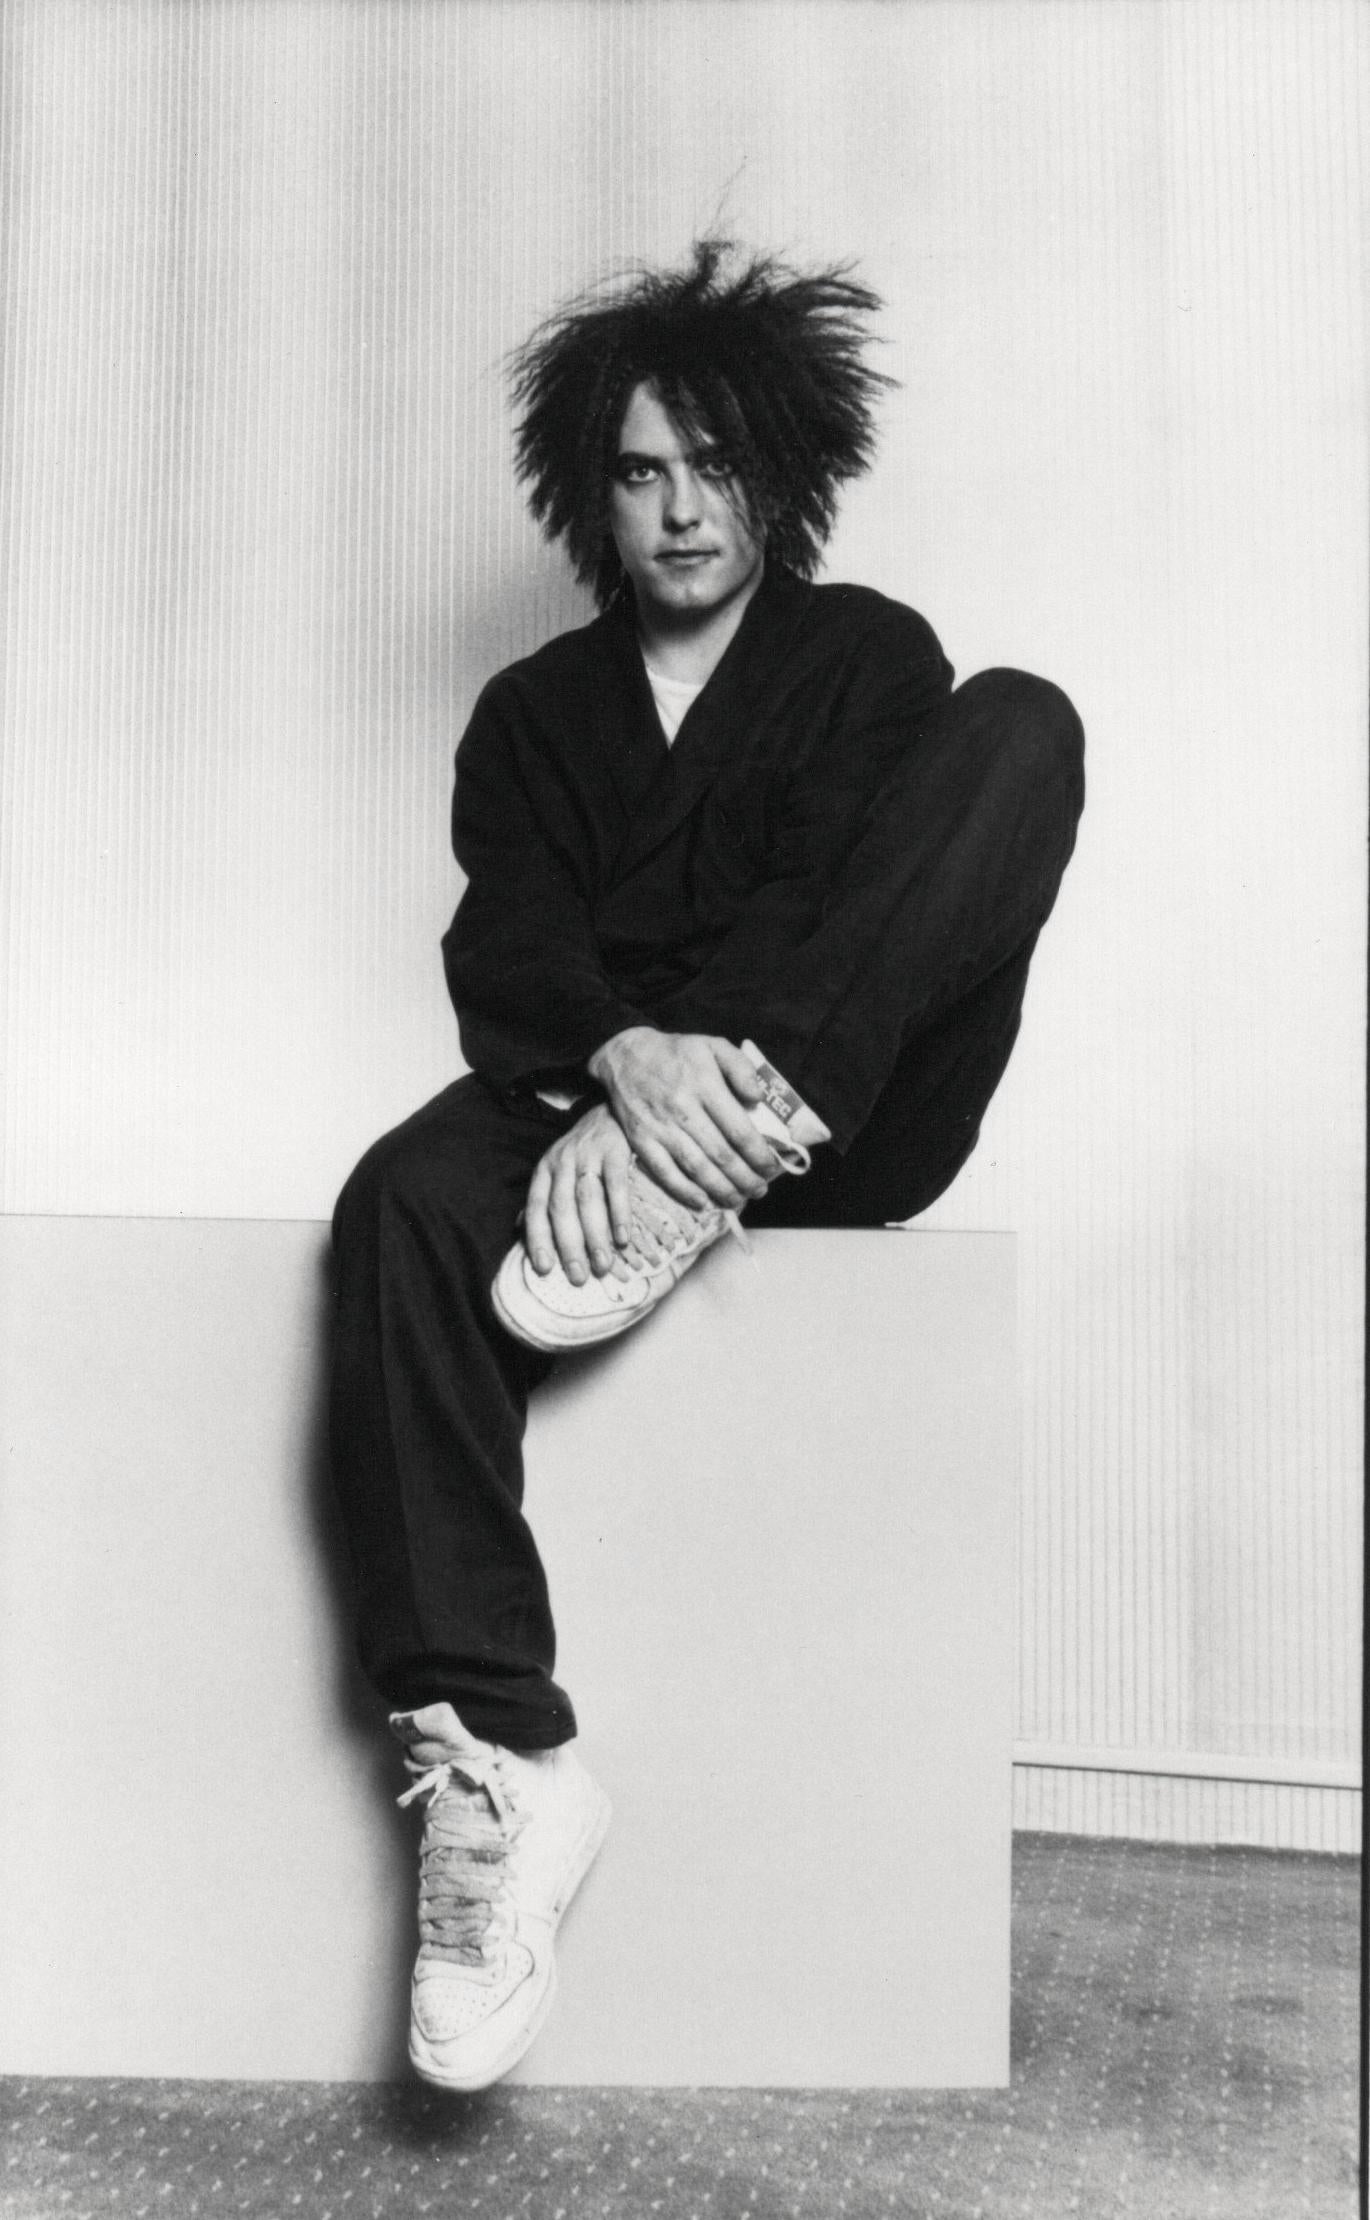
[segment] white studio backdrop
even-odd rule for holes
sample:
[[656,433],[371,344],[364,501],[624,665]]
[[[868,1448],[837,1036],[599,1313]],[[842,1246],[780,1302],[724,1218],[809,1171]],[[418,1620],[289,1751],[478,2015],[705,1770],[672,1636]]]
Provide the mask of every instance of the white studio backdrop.
[[[0,563],[3,567],[4,1207],[12,1212],[322,1217],[360,1148],[461,1068],[436,947],[459,887],[445,841],[452,746],[488,673],[587,610],[525,520],[512,479],[500,360],[546,308],[608,266],[676,257],[708,226],[805,258],[855,256],[888,303],[882,364],[896,376],[878,471],[851,494],[828,567],[921,607],[961,673],[1013,661],[1063,683],[1088,728],[1090,795],[1079,851],[1034,971],[1022,1041],[974,1162],[926,1223],[1019,1231],[1025,1364],[1020,1726],[1036,1823],[1051,1823],[1054,1772],[1077,1824],[1121,1825],[1109,1774],[1067,1779],[1072,1752],[1200,1778],[1161,1806],[1127,1785],[1126,1824],[1350,1844],[1356,1747],[1366,653],[1366,136],[1370,22],[1354,0],[459,0],[17,0],[4,17],[0,126]],[[1209,1758],[1274,1785],[1219,1811],[1203,1778]]]

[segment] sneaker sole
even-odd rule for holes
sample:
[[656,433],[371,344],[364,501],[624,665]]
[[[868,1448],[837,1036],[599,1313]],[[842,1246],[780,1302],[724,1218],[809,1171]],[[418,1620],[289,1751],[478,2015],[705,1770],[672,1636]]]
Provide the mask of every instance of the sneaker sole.
[[556,1321],[554,1312],[543,1314],[555,1322],[550,1329],[532,1325],[507,1301],[504,1284],[508,1274],[510,1286],[523,1290],[522,1251],[517,1247],[510,1252],[491,1287],[491,1300],[495,1315],[506,1331],[526,1346],[550,1355],[599,1344],[624,1333],[655,1309],[659,1296],[632,1308],[596,1319]]
[[[411,2025],[408,2056],[415,2071],[429,2084],[454,2092],[475,2093],[504,2078],[527,2053],[548,2018],[557,1993],[557,1972],[554,1950],[549,1954],[547,1979],[531,2015],[513,2034],[497,2058],[478,2069],[464,2072],[447,2067]],[[603,1843],[612,1818],[612,1805],[602,1790],[597,1790],[597,1801],[585,1833],[572,1856],[557,1902],[551,1910],[551,1927],[554,1942],[556,1930]]]

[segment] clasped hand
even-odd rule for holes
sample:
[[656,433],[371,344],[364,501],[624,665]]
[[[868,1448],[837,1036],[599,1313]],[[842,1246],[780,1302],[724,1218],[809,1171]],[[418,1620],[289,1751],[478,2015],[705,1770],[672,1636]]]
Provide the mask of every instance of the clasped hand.
[[535,1270],[546,1274],[558,1258],[573,1284],[612,1270],[615,1256],[630,1247],[632,1234],[628,1171],[634,1155],[663,1189],[695,1210],[714,1204],[735,1210],[763,1195],[778,1166],[775,1154],[746,1114],[764,1095],[754,1068],[738,1047],[722,1038],[697,1034],[674,1034],[641,1025],[615,1035],[589,1058],[588,1071],[604,1088],[608,1101],[597,1104],[551,1146],[533,1173],[525,1212],[524,1241]]

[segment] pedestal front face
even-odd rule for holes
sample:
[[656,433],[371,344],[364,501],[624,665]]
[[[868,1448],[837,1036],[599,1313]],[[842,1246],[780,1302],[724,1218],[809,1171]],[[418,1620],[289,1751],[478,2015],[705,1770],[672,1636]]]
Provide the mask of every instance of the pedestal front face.
[[535,1403],[527,1444],[528,1513],[544,1550],[559,1620],[559,1675],[578,1705],[582,1753],[614,1798],[616,1825],[562,1933],[560,2003],[523,2072],[535,2081],[774,2085],[986,2085],[1007,2082],[1015,1416],[1012,1241],[1004,1236],[773,1231],[755,1238],[756,1268],[730,1243],[711,1253],[650,1323],[618,1344],[563,1369]]
[[[562,1931],[559,2004],[522,2073],[541,2082],[985,2085],[1007,2080],[1014,1422],[1011,1240],[998,1235],[771,1232],[756,1237],[757,1270],[729,1243],[710,1254],[644,1328],[562,1371],[535,1399],[528,1444],[528,1511],[545,1550],[585,1756],[615,1799],[615,1827]],[[0,1966],[0,2072],[344,2079],[400,2074],[415,1892],[413,1816],[393,1809],[403,1778],[377,1702],[359,1687],[339,1611],[318,1426],[322,1229],[311,1225],[52,1219],[0,1221]]]

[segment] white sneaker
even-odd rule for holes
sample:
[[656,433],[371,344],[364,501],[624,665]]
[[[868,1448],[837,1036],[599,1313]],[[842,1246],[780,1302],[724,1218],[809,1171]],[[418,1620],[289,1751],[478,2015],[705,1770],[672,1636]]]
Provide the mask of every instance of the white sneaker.
[[[610,1819],[609,1801],[569,1747],[524,1754],[478,1740],[466,1731],[452,1706],[442,1703],[391,1716],[391,1729],[410,1751],[405,1763],[417,1777],[400,1804],[422,1797],[427,1805],[420,1855],[419,1924],[421,1940],[413,1977],[409,2056],[419,2075],[440,2087],[467,2092],[484,2088],[507,2074],[527,2051],[550,2011],[556,1987],[554,1940],[557,1925],[604,1839]],[[426,1762],[436,1746],[442,1754],[436,1763]]]
[[737,1213],[712,1206],[696,1210],[672,1197],[635,1162],[627,1172],[633,1241],[626,1251],[615,1251],[609,1271],[578,1285],[569,1279],[558,1260],[545,1275],[535,1271],[521,1239],[507,1253],[491,1290],[494,1312],[509,1333],[533,1348],[555,1354],[612,1339],[646,1316],[708,1248],[729,1232],[743,1240]]
[[[619,1335],[648,1314],[702,1255],[727,1233],[747,1244],[737,1212],[712,1206],[696,1210],[674,1198],[635,1160],[627,1173],[633,1235],[627,1251],[614,1251],[609,1271],[576,1285],[556,1260],[547,1274],[536,1273],[521,1240],[508,1251],[491,1289],[493,1309],[507,1331],[530,1347],[552,1354],[596,1344]],[[776,1173],[804,1174],[810,1166],[810,1147],[830,1138],[828,1130],[749,1041],[742,1047],[756,1067],[766,1089],[765,1099],[748,1113],[777,1156]]]

